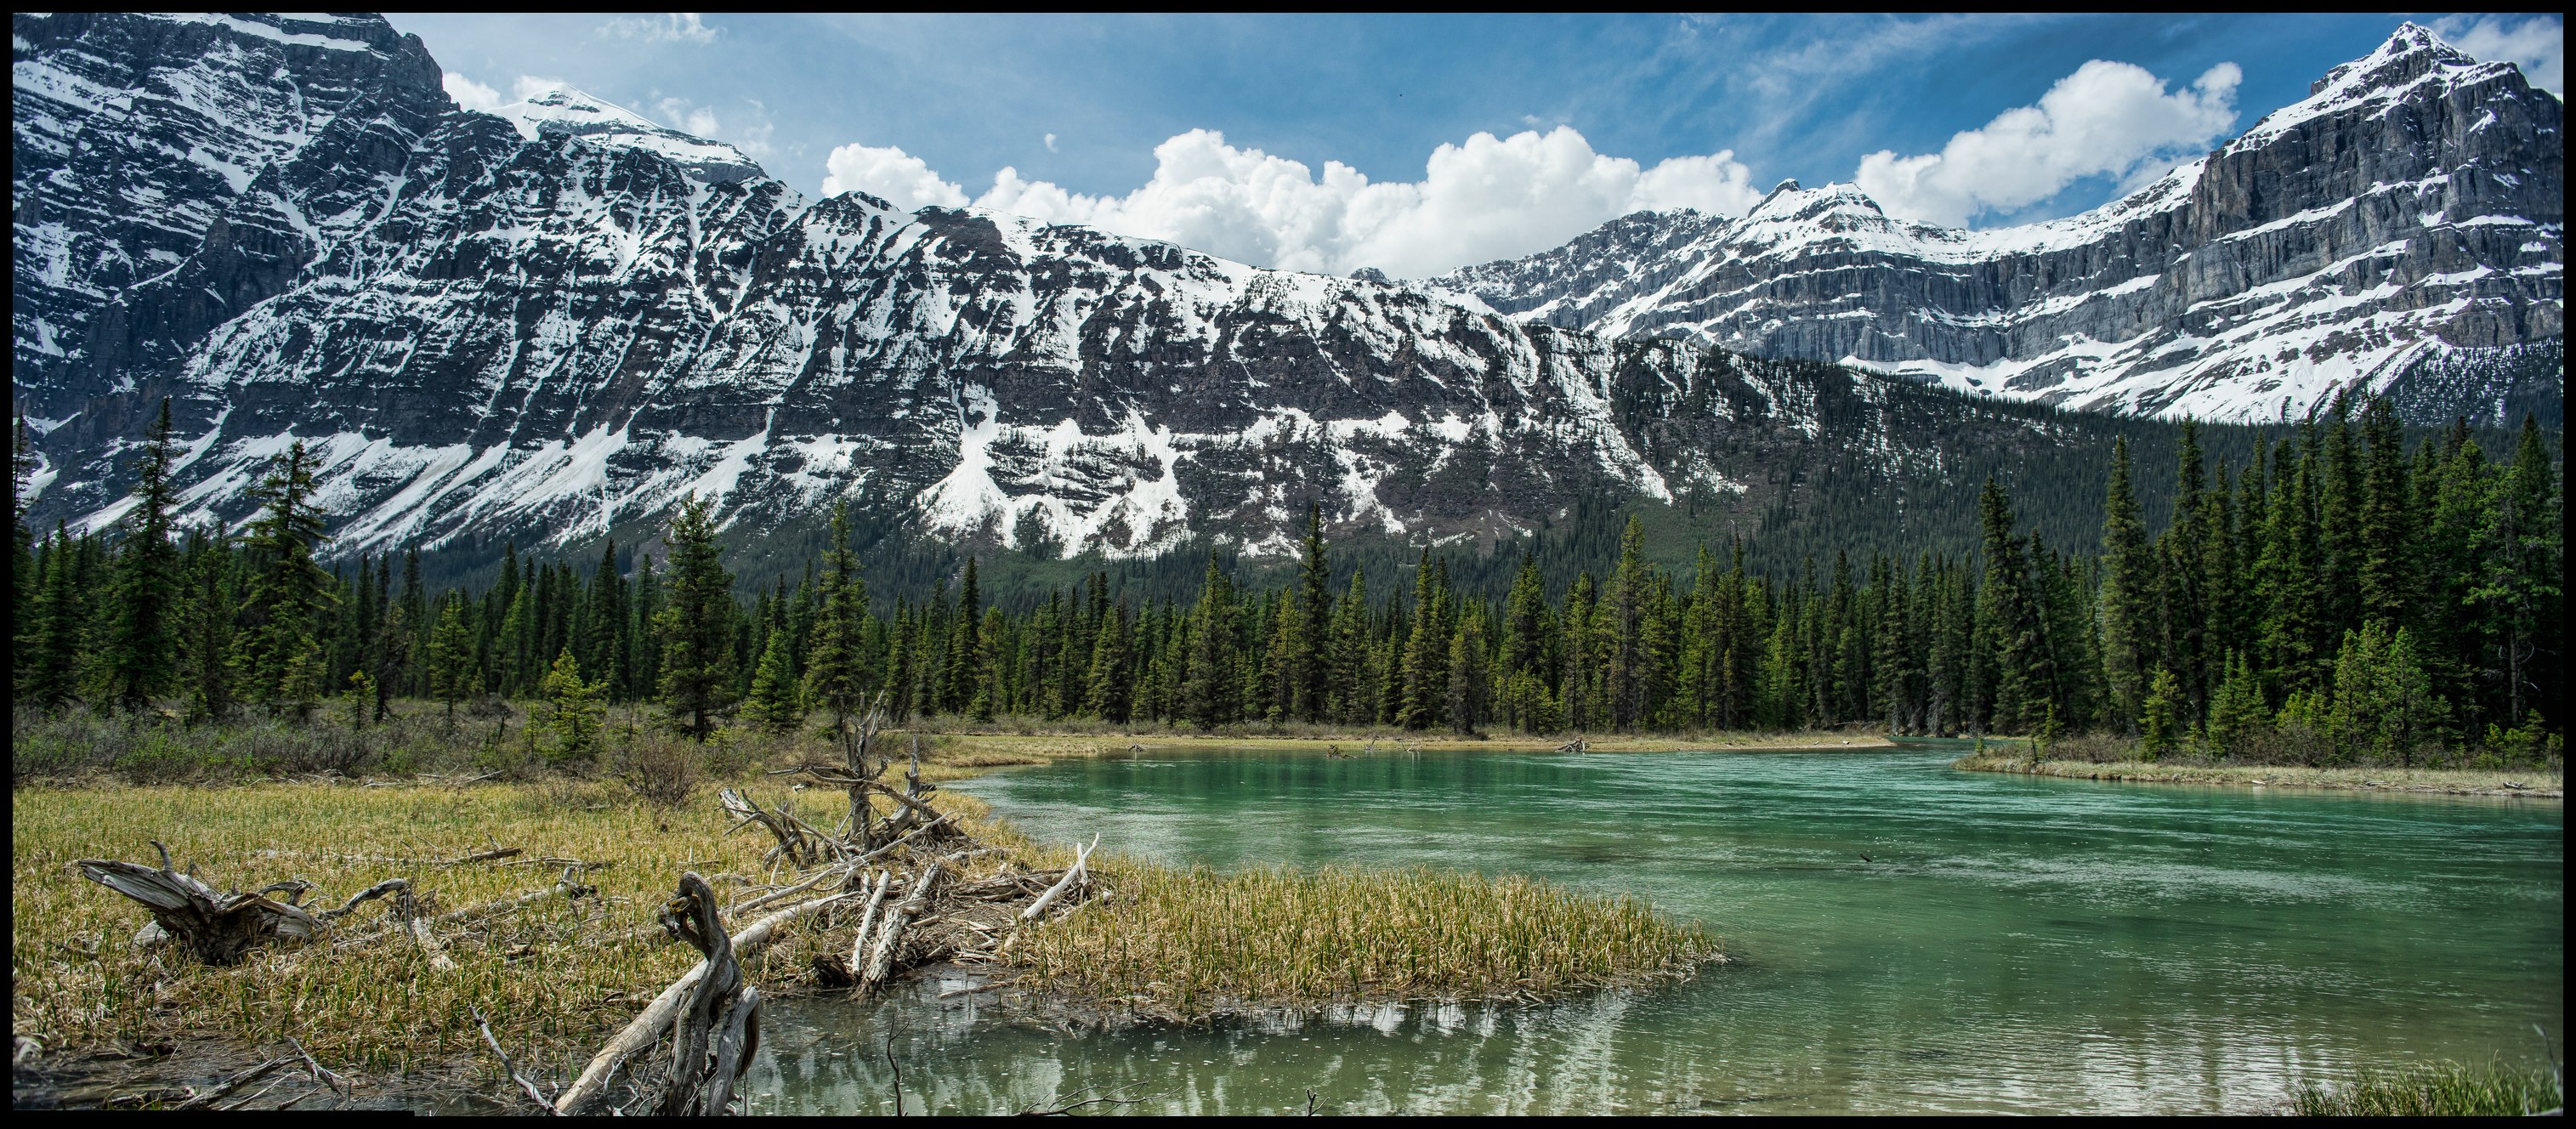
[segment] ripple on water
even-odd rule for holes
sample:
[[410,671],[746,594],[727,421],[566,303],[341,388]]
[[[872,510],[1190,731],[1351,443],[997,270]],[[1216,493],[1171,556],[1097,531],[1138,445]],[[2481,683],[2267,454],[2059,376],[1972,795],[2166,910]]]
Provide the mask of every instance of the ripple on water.
[[2563,1026],[2563,807],[2129,785],[1951,772],[1948,750],[1880,755],[1447,755],[1341,760],[1274,751],[1038,766],[958,783],[1045,840],[1102,832],[1104,847],[1171,862],[1450,866],[1539,875],[1593,891],[1638,893],[1720,932],[1737,960],[1681,985],[1514,1010],[1469,1004],[1348,1009],[1308,1018],[1070,1033],[997,1010],[989,1000],[783,1001],[752,1080],[767,1112],[886,1111],[891,1075],[874,1045],[892,1030],[910,1110],[1003,1112],[1111,1091],[1145,1101],[1118,1110],[1205,1113],[1303,1111],[1308,1096],[1336,1113],[2253,1111],[2280,1100],[2297,1081],[2410,1058],[2537,1055],[2530,1025]]

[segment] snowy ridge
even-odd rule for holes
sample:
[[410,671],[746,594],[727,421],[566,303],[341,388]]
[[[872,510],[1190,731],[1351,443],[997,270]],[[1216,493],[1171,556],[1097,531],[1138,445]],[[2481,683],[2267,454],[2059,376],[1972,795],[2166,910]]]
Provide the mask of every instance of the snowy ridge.
[[1964,391],[2115,412],[2245,420],[2291,417],[2346,388],[2382,389],[2423,357],[2552,337],[2563,332],[2563,105],[2504,63],[2480,63],[2409,23],[2368,57],[2334,69],[2304,101],[2270,114],[2239,138],[2128,196],[2073,218],[1982,232],[1894,220],[1856,186],[1784,184],[1739,220],[1683,212],[1634,214],[1540,256],[1461,269],[1432,283],[1475,294],[1512,316],[1625,337],[1666,337],[1773,356],[1837,361]]

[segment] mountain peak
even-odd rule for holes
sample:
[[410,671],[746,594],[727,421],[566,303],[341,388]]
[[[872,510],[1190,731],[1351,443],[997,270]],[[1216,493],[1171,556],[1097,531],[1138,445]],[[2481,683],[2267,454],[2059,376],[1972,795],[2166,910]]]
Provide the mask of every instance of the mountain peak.
[[552,136],[573,135],[595,144],[644,149],[659,153],[675,161],[693,178],[708,183],[728,183],[766,174],[757,163],[734,147],[657,124],[634,111],[560,83],[489,112],[511,122],[526,139],[533,141]]

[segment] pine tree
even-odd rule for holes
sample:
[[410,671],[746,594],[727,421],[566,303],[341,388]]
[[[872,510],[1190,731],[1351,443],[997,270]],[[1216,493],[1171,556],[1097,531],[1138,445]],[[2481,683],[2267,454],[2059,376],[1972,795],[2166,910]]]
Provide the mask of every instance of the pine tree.
[[1425,549],[1417,566],[1413,622],[1400,659],[1402,699],[1395,722],[1408,729],[1425,729],[1440,722],[1448,681],[1446,666],[1450,640],[1446,605],[1449,598],[1442,571],[1434,567]]
[[733,658],[736,636],[730,621],[732,576],[720,564],[710,502],[693,494],[684,497],[672,518],[670,575],[664,607],[654,621],[661,648],[661,694],[665,708],[691,738],[702,741],[713,732],[718,714],[735,700]]
[[605,714],[603,681],[584,680],[576,657],[568,645],[559,654],[537,688],[549,711],[545,725],[550,736],[546,756],[549,763],[558,765],[587,759],[593,754]]
[[2024,734],[2036,726],[2056,697],[2056,673],[2031,592],[2031,571],[2018,538],[2014,535],[2012,510],[2003,490],[1990,475],[1979,496],[1987,571],[1980,595],[1984,620],[1991,633],[1990,657],[1996,674],[1992,703],[1992,731]]
[[34,603],[33,646],[27,650],[19,688],[20,699],[40,707],[56,707],[70,702],[76,697],[81,643],[89,614],[79,575],[77,547],[60,521],[35,563],[42,577]]
[[2259,681],[2251,664],[2242,652],[2231,652],[2227,658],[2224,676],[2212,701],[2208,729],[2210,740],[2215,749],[2229,753],[2240,752],[2248,740],[2267,725],[2271,715],[2264,701]]
[[831,528],[831,538],[819,579],[820,606],[815,616],[807,682],[813,701],[830,711],[834,733],[845,734],[849,719],[859,711],[870,682],[866,641],[868,622],[868,592],[858,559],[849,547],[848,509],[845,502],[835,507]]
[[953,713],[968,712],[978,682],[976,665],[979,652],[979,636],[982,620],[976,558],[969,556],[961,581],[956,613],[945,638],[946,647],[939,698],[943,711]]
[[1127,724],[1132,706],[1131,686],[1132,662],[1127,608],[1123,598],[1118,605],[1104,609],[1101,620],[1092,636],[1095,641],[1086,678],[1086,692],[1082,709],[1086,714],[1114,724]]
[[788,656],[791,640],[785,631],[772,631],[763,650],[743,710],[749,721],[763,731],[778,734],[792,733],[802,727],[805,711]]
[[169,596],[180,588],[178,551],[171,541],[171,515],[176,499],[169,482],[169,466],[174,453],[169,400],[164,397],[157,420],[135,464],[136,481],[131,508],[118,520],[125,533],[116,553],[112,589],[106,600],[103,637],[94,651],[99,691],[93,698],[102,705],[133,711],[144,709],[153,697],[166,693],[177,672],[173,662],[176,640]]
[[1328,651],[1322,662],[1326,670],[1325,692],[1327,717],[1346,725],[1363,725],[1374,719],[1376,694],[1370,672],[1371,649],[1369,600],[1363,570],[1354,569],[1349,586],[1332,607]]
[[2178,680],[2169,669],[2159,666],[2153,673],[2140,718],[2141,748],[2146,760],[2156,760],[2177,748],[2189,727],[2182,713],[2185,707]]
[[1008,658],[1010,642],[1005,618],[997,607],[986,610],[983,621],[975,635],[976,649],[970,677],[972,688],[967,713],[977,721],[991,722],[1008,701],[1010,688],[1006,681],[1010,670]]
[[220,721],[230,717],[235,703],[235,624],[238,607],[238,589],[234,556],[221,539],[192,535],[185,566],[185,598],[179,602],[178,649],[187,713],[191,720]]
[[1620,554],[1603,606],[1607,627],[1610,724],[1615,728],[1635,731],[1646,719],[1648,682],[1653,672],[1645,637],[1650,582],[1642,548],[1643,527],[1641,518],[1631,514],[1620,541]]
[[449,724],[454,725],[455,703],[480,689],[480,678],[475,666],[472,633],[466,622],[465,601],[460,594],[442,600],[437,624],[431,633],[428,648],[428,681],[430,694],[444,703]]
[[2131,459],[2124,437],[2114,442],[2101,545],[2102,578],[2098,603],[2109,714],[2121,732],[2133,732],[2146,691],[2146,672],[2153,663],[2148,648],[2149,600],[2152,594],[2152,562],[2143,524],[2139,518],[2131,480]]
[[1449,725],[1457,734],[1466,735],[1476,733],[1486,718],[1490,693],[1491,671],[1482,614],[1472,613],[1461,617],[1451,642],[1447,664],[1449,680],[1444,706]]
[[1309,724],[1327,720],[1331,694],[1330,567],[1320,523],[1320,508],[1310,502],[1308,526],[1302,546],[1299,574],[1300,593],[1296,604],[1294,656],[1289,673],[1295,681],[1295,713]]
[[1190,635],[1181,710],[1190,721],[1205,730],[1236,721],[1241,704],[1236,689],[1235,609],[1231,581],[1221,569],[1212,548],[1198,603],[1189,618]]
[[324,667],[317,619],[331,599],[330,576],[312,561],[315,545],[323,539],[324,520],[311,501],[315,488],[314,462],[298,440],[252,493],[264,509],[250,525],[248,547],[254,561],[244,595],[245,631],[240,637],[239,666],[245,697],[278,713],[303,718],[323,692]]

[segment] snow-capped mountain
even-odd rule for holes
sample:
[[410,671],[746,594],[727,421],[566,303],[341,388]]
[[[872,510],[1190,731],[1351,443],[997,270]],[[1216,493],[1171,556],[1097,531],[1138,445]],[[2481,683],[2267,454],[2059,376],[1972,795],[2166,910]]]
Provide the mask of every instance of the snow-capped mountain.
[[1943,428],[1906,421],[1951,402],[1848,372],[1518,323],[1426,288],[1252,268],[1165,244],[965,210],[900,211],[859,193],[808,203],[733,149],[672,131],[575,91],[558,90],[495,115],[458,109],[439,88],[437,64],[379,19],[17,15],[18,397],[42,432],[39,513],[96,525],[122,512],[123,466],[159,397],[171,396],[187,447],[178,475],[192,519],[242,520],[267,461],[299,439],[318,454],[338,552],[576,539],[651,523],[685,492],[719,496],[728,521],[785,523],[844,497],[914,516],[930,533],[988,543],[1147,555],[1199,534],[1283,551],[1310,498],[1341,528],[1438,537],[1498,535],[1540,523],[1579,497],[1710,498],[1771,507],[1799,486],[1793,453],[1868,451],[1890,468],[1940,464],[1954,443],[2052,443],[2046,418],[1975,411]]
[[1258,269],[1170,245],[971,210],[902,211],[860,193],[809,202],[732,148],[670,129],[574,90],[554,90],[493,115],[457,107],[421,44],[374,17],[19,15],[14,21],[16,398],[40,434],[36,519],[94,526],[120,515],[133,447],[165,394],[187,445],[176,476],[191,520],[241,521],[268,461],[299,440],[317,455],[337,553],[647,536],[682,494],[719,497],[724,520],[755,531],[806,522],[842,497],[938,537],[1063,553],[1155,554],[1194,536],[1285,552],[1311,499],[1338,531],[1431,539],[1502,536],[1556,519],[1579,500],[1656,498],[1764,522],[1815,511],[1901,524],[1965,506],[1956,476],[2050,460],[2096,424],[1811,363],[1519,320],[1442,288]]
[[1680,339],[1764,356],[1837,361],[1973,392],[2115,412],[2258,421],[2296,415],[2343,387],[2381,388],[2427,357],[2563,335],[2563,103],[2505,63],[2480,63],[2409,23],[2369,56],[2332,70],[2303,101],[2271,113],[2238,138],[2118,201],[2065,220],[1978,232],[1894,220],[1853,185],[1808,189],[1787,181],[1741,219],[1679,212],[1631,214],[1539,256],[1475,266],[1433,280],[1514,316],[1619,336]]

